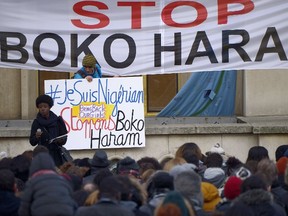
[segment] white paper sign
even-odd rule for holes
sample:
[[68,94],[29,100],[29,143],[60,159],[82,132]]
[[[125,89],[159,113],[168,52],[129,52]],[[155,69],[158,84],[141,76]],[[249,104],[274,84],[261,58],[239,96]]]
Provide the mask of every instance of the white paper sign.
[[68,139],[65,147],[68,149],[85,149],[124,148],[145,147],[145,133],[144,110],[144,100],[143,81],[142,77],[131,77],[127,78],[108,78],[94,79],[89,83],[86,79],[58,80],[45,80],[45,93],[53,98],[54,104],[51,110],[57,114],[62,116],[68,130]]

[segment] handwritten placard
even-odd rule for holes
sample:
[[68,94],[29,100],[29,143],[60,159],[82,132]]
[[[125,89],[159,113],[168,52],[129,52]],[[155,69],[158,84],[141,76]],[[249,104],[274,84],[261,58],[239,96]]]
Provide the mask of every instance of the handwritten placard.
[[143,81],[142,77],[109,78],[93,79],[92,83],[84,79],[58,80],[45,80],[45,93],[53,98],[54,104],[51,110],[57,114],[62,116],[68,130],[68,139],[66,145],[66,149],[89,149],[112,148],[124,148],[145,147],[145,132],[144,109],[144,100]]

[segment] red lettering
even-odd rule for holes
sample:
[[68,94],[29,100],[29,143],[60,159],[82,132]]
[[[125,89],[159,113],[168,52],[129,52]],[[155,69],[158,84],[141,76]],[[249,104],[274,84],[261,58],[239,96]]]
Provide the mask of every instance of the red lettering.
[[[199,25],[204,22],[207,18],[207,12],[206,7],[201,4],[196,2],[186,1],[176,1],[178,2],[173,2],[165,6],[162,11],[161,16],[164,23],[169,26],[174,27],[185,28],[189,27],[193,27]],[[175,22],[172,18],[172,13],[175,8],[180,6],[190,6],[196,9],[197,13],[197,18],[194,20],[188,23],[179,23]]]
[[130,6],[131,8],[131,28],[134,29],[141,29],[141,21],[142,17],[141,8],[144,6],[155,6],[155,2],[118,2],[118,6]]
[[[254,3],[250,0],[218,0],[218,24],[227,24],[228,21],[227,20],[228,16],[244,14],[248,13],[254,9]],[[228,4],[234,4],[236,3],[241,4],[244,6],[242,10],[234,11],[228,11]]]
[[[66,126],[68,134],[70,131],[70,126],[68,122],[64,120],[66,119],[63,118],[63,120]],[[61,110],[60,115],[61,116],[63,117],[63,114],[65,110],[66,110],[70,111],[70,107],[65,107]]]
[[84,7],[87,6],[91,6],[95,7],[100,10],[106,10],[108,9],[107,5],[101,2],[91,1],[82,1],[77,3],[73,6],[73,8],[74,12],[82,16],[88,17],[90,18],[94,18],[98,20],[98,23],[92,24],[87,24],[83,23],[80,19],[73,19],[71,20],[72,24],[79,28],[88,29],[97,29],[106,27],[109,23],[110,22],[109,17],[101,13],[93,11],[85,10]]
[[116,124],[114,120],[113,120],[111,116],[109,116],[109,119],[87,118],[82,119],[74,113],[74,115],[71,107],[66,107],[61,110],[60,115],[68,117],[70,119],[63,119],[67,127],[68,134],[71,131],[83,131],[84,133],[84,137],[87,138],[91,138],[91,129],[98,130],[106,130],[111,131],[115,130],[116,126]]

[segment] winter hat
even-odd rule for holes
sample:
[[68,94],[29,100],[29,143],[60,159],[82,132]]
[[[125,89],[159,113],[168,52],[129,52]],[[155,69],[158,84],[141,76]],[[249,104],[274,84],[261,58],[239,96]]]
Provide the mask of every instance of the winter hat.
[[91,67],[94,68],[96,64],[96,59],[92,54],[88,54],[83,58],[82,63],[82,65],[87,67]]
[[220,202],[221,198],[219,194],[218,190],[213,184],[206,182],[202,182],[201,185],[201,189],[203,196],[204,200],[203,209],[206,211],[211,211],[215,210],[217,204]]
[[138,177],[139,173],[139,166],[135,160],[128,156],[118,162],[117,166],[117,170],[118,174],[130,174],[136,177]]
[[110,163],[108,159],[107,155],[105,151],[100,149],[101,150],[96,150],[96,151],[92,159],[89,159],[88,161],[91,165],[93,167],[107,167],[111,164]]
[[226,182],[224,186],[224,195],[227,199],[232,200],[238,196],[239,194],[240,196],[241,189],[240,189],[242,182],[242,180],[238,177],[234,176],[230,176]]
[[223,148],[221,147],[219,143],[217,143],[210,149],[210,153],[214,153],[225,154],[225,152]]
[[214,185],[218,188],[220,188],[223,184],[226,178],[226,176],[225,172],[222,168],[216,167],[210,167],[212,168],[207,168],[204,172],[203,177],[203,181],[208,182]]
[[48,104],[50,108],[54,105],[53,99],[48,95],[40,95],[36,100],[36,105],[37,109],[40,103],[44,103]]
[[201,177],[195,171],[191,170],[187,171],[185,171],[180,173],[175,177],[174,178],[174,190],[177,191],[181,192],[183,194],[187,197],[189,197],[194,200],[197,201],[198,205],[202,207],[203,203],[203,196],[201,190]]
[[280,146],[276,149],[275,154],[275,158],[277,162],[282,156],[284,156],[285,153],[288,148],[288,144],[285,144]]
[[191,171],[196,171],[197,169],[196,165],[194,164],[185,163],[183,164],[174,166],[169,172],[171,176],[172,175],[175,178],[178,174],[183,172],[193,170]]
[[50,170],[56,172],[56,167],[53,159],[49,153],[45,152],[40,152],[34,157],[31,163],[29,171],[29,176],[31,176],[35,174],[37,172],[41,170]]
[[0,160],[4,158],[7,158],[8,156],[7,152],[3,151],[1,152],[0,153]]
[[279,159],[278,160],[276,163],[277,168],[278,172],[278,174],[283,175],[285,172],[287,166],[288,160],[288,159],[285,155],[284,157],[282,157]]

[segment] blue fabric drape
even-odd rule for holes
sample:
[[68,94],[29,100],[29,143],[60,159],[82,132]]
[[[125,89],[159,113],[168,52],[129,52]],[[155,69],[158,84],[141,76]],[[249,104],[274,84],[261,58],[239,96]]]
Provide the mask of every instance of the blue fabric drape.
[[157,116],[160,117],[177,117],[208,116],[234,116],[236,86],[237,73],[234,69],[229,71],[197,72],[192,74],[189,79],[178,93],[169,103]]

